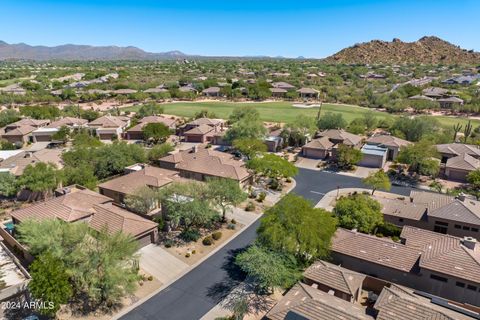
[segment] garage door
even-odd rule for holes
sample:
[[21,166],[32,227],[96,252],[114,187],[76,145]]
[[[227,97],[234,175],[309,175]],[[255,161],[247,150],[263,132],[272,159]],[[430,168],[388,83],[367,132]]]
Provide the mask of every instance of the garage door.
[[113,136],[114,135],[108,134],[100,134],[99,137],[100,140],[111,140]]
[[51,136],[47,135],[39,135],[37,136],[36,134],[35,139],[37,142],[41,142],[52,141]]
[[137,241],[139,245],[140,248],[152,243],[153,235],[153,233],[149,233],[137,239]]
[[457,181],[466,181],[466,177],[468,173],[469,172],[464,171],[454,170],[449,169],[451,170],[448,170],[448,174],[447,175],[449,179]]
[[325,158],[325,153],[323,150],[319,150],[315,149],[304,148],[303,151],[304,156],[308,158],[318,159],[322,159]]

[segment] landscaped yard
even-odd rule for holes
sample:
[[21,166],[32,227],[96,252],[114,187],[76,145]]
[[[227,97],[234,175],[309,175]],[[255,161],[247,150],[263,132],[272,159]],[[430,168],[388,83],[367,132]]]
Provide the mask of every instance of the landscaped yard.
[[[288,122],[295,118],[298,114],[304,114],[309,116],[316,117],[318,112],[318,108],[299,108],[293,107],[291,102],[276,102],[254,103],[215,102],[214,102],[187,102],[169,103],[163,104],[166,114],[188,117],[192,117],[197,112],[201,110],[207,110],[215,113],[218,118],[226,119],[231,113],[234,108],[247,105],[253,106],[259,111],[261,120],[272,122]],[[392,118],[397,117],[394,115],[366,108],[350,105],[325,104],[322,107],[322,114],[329,112],[338,113],[342,114],[345,120],[349,122],[356,118],[361,117],[366,113],[373,111],[379,119]],[[459,122],[464,125],[469,119],[465,117],[460,118],[441,116],[436,116],[442,125],[451,126]],[[134,111],[138,110],[138,106],[123,108],[124,111]],[[480,125],[480,120],[471,120],[475,127]]]

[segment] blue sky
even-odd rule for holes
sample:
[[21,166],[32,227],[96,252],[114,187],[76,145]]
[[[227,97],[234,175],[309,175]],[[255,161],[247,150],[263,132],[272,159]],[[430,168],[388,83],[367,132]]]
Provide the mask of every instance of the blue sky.
[[84,0],[0,0],[0,40],[12,43],[22,42],[34,45],[58,45],[66,43],[100,45],[136,46],[151,52],[178,50],[191,54],[214,55],[264,55],[294,57],[301,56],[322,58],[348,46],[373,39],[390,40],[396,37],[406,41],[414,41],[425,35],[435,35],[467,49],[480,51],[479,20],[480,0],[336,0],[289,1],[275,0],[231,0],[199,1],[177,0],[162,1],[158,0],[100,0],[96,1]]

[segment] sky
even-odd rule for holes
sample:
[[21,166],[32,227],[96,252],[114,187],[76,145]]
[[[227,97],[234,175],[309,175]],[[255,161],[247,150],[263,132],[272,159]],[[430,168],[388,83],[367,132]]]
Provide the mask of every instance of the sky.
[[0,0],[0,39],[9,43],[22,43],[52,46],[70,43],[76,44],[134,46],[150,52],[162,52],[176,50],[186,53],[213,56],[253,56],[266,55],[270,56],[323,58],[353,44],[377,39],[391,41],[394,37],[405,41],[415,41],[426,35],[434,35],[467,49],[480,50],[479,20],[480,0],[305,0],[288,1],[278,0],[205,0],[201,1],[175,0],[164,1],[158,0],[72,0],[68,1],[52,0]]

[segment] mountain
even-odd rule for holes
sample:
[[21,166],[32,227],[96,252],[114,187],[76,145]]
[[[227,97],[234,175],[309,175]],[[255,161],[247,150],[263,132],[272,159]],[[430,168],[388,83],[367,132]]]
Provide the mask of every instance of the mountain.
[[398,64],[407,63],[440,64],[476,64],[480,63],[480,53],[472,50],[468,51],[439,38],[432,36],[426,36],[414,42],[404,42],[399,39],[395,39],[391,42],[376,40],[364,43],[356,44],[352,47],[346,48],[331,56],[325,59],[326,62],[333,63],[360,64],[373,64],[394,63]]
[[110,46],[99,46],[79,45],[69,44],[52,47],[42,46],[33,46],[22,43],[16,44],[9,44],[0,40],[0,60],[9,60],[13,59],[18,60],[133,60],[166,59],[174,59],[187,57],[187,55],[179,51],[172,51],[160,53],[150,53],[136,47],[130,46],[126,47]]

